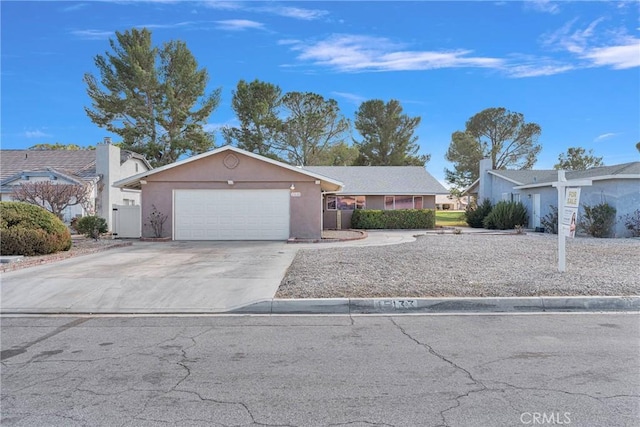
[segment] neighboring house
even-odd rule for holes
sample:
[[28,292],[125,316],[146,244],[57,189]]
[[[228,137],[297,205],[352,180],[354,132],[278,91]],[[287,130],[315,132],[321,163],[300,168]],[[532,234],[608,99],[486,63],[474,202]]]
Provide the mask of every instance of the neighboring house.
[[468,197],[457,197],[451,194],[445,195],[436,195],[436,210],[465,210],[468,203]]
[[111,231],[112,221],[111,209],[113,205],[140,205],[140,191],[112,187],[115,181],[151,169],[150,165],[142,155],[124,150],[112,145],[106,137],[105,143],[97,145],[96,150],[0,150],[0,200],[11,200],[14,187],[26,182],[50,180],[58,184],[88,184],[92,202],[87,209],[80,205],[70,206],[63,211],[63,220],[68,224],[73,217],[95,214],[106,219]]
[[320,239],[323,228],[337,228],[337,216],[341,213],[341,226],[349,228],[350,215],[355,208],[380,209],[435,208],[435,193],[447,193],[445,189],[421,167],[296,167],[230,146],[225,146],[199,155],[118,181],[114,184],[124,189],[137,189],[142,191],[143,237],[154,237],[149,218],[154,211],[167,216],[162,235],[177,240],[261,240]]
[[[530,228],[541,227],[541,219],[551,212],[551,206],[557,207],[558,196],[557,189],[551,185],[558,180],[558,170],[491,170],[491,159],[483,159],[480,164],[480,177],[464,193],[476,195],[478,202],[487,198],[494,204],[502,200],[522,202],[527,207]],[[617,209],[616,220],[615,237],[623,237],[629,235],[620,217],[640,209],[640,161],[622,164],[593,168],[582,171],[567,171],[565,175],[569,184],[571,180],[592,179],[592,186],[581,186],[580,204],[593,206],[605,202]],[[583,214],[582,206],[579,211],[579,217]]]

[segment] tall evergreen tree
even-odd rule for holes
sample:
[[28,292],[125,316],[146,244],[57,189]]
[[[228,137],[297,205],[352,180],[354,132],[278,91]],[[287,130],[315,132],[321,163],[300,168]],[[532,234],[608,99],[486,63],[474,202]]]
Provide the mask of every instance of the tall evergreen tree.
[[464,188],[477,179],[479,172],[479,159],[486,158],[492,158],[492,169],[530,169],[537,160],[537,156],[542,148],[537,142],[541,129],[538,124],[525,122],[523,114],[511,112],[502,107],[486,109],[470,118],[466,123],[465,131],[453,132],[451,144],[445,158],[454,164],[454,170],[445,170],[447,181],[459,188]]
[[565,156],[565,153],[561,153],[558,158],[558,163],[554,165],[554,169],[573,170],[584,170],[595,167],[604,166],[603,157],[598,157],[593,154],[593,150],[586,151],[584,148],[578,147],[569,147]]
[[410,117],[404,113],[398,100],[391,100],[386,103],[381,100],[369,100],[362,103],[356,113],[354,125],[362,137],[361,141],[353,140],[359,151],[359,155],[356,161],[356,165],[373,165],[394,166],[417,165],[423,166],[429,161],[430,155],[418,155],[419,146],[417,143],[418,137],[413,134],[421,121],[421,117]]
[[326,160],[325,153],[329,153],[333,147],[345,140],[350,126],[349,121],[341,115],[337,102],[332,99],[326,100],[320,95],[314,93],[288,92],[282,99],[283,108],[287,114],[282,127],[279,149],[286,154],[288,159],[291,164],[302,166],[320,165]]
[[174,162],[181,156],[202,153],[212,148],[214,144],[213,135],[203,129],[207,119],[219,104],[220,88],[209,94],[205,93],[209,77],[206,69],[199,69],[196,60],[183,41],[170,41],[160,48],[152,46],[151,33],[146,29],[133,29],[122,33],[116,32],[116,40],[110,39],[111,52],[95,56],[95,64],[99,73],[99,79],[87,72],[83,77],[93,106],[84,109],[94,123],[122,137],[121,148],[138,152],[146,156],[150,163],[156,167]]
[[241,79],[233,93],[232,107],[240,123],[240,127],[228,127],[222,130],[227,143],[236,145],[237,147],[254,153],[278,159],[276,151],[278,137],[282,127],[282,122],[279,116],[282,100],[280,88],[273,84],[256,80],[249,83]]

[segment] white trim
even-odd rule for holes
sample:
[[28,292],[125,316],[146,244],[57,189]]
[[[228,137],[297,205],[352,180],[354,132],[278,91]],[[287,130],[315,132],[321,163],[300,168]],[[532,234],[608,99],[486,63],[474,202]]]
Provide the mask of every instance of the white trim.
[[198,155],[154,169],[140,173],[118,181],[114,182],[112,186],[121,187],[136,185],[142,179],[173,168],[179,166],[214,155],[227,151],[231,151],[268,163],[311,177],[324,181],[339,187],[341,189],[344,185],[342,182],[293,166],[231,146],[227,145]]
[[[640,180],[640,175],[634,174],[623,174],[619,175],[608,175],[592,177],[588,177],[577,179],[567,180],[566,182],[570,184],[574,181],[579,181],[585,179],[593,181],[611,180],[618,179],[636,179]],[[553,186],[553,182],[545,182],[541,183],[531,184],[516,186],[512,187],[515,189],[527,189],[534,188],[549,187]]]
[[514,184],[521,185],[523,185],[523,183],[510,178],[504,176],[499,173],[498,171],[494,170],[489,170],[487,172],[495,176],[497,176],[501,178]]

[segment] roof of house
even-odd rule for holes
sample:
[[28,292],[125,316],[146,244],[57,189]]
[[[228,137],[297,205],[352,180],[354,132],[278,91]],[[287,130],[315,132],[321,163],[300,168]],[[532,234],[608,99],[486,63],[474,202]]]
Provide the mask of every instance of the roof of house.
[[[640,162],[631,162],[627,163],[608,166],[597,167],[579,171],[566,171],[565,177],[568,181],[582,179],[592,179],[597,180],[621,178],[631,178],[640,179]],[[558,180],[558,170],[552,169],[550,170],[490,170],[489,173],[512,182],[515,186],[523,188],[549,186]],[[479,181],[478,179],[463,193],[469,193],[478,185]]]
[[170,169],[210,156],[218,154],[227,151],[231,151],[281,167],[322,181],[322,187],[331,190],[339,190],[344,184],[332,177],[324,176],[320,174],[281,162],[247,151],[228,145],[185,159],[152,170],[146,171],[118,181],[114,183],[114,186],[124,188],[137,189],[141,189],[141,183],[145,178],[161,172]]
[[444,194],[449,194],[448,190],[422,167],[418,166],[308,166],[303,169],[336,179],[344,183],[344,188],[340,193],[351,195],[404,195],[421,194],[425,195]]
[[[0,181],[5,181],[23,172],[54,171],[78,179],[90,180],[96,177],[96,150],[0,150]],[[120,160],[121,164],[132,158],[139,159],[151,168],[144,156],[127,150],[120,150]]]

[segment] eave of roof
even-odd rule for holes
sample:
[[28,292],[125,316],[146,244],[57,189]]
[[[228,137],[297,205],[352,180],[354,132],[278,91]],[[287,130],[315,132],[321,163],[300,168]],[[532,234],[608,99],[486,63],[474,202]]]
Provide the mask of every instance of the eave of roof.
[[113,185],[116,187],[134,189],[141,189],[141,181],[151,176],[164,171],[198,160],[227,151],[231,151],[286,169],[329,183],[331,187],[335,187],[333,191],[338,191],[343,188],[343,183],[334,179],[293,166],[247,151],[228,145],[227,145],[180,161],[157,168],[137,174],[127,178],[117,181]]

